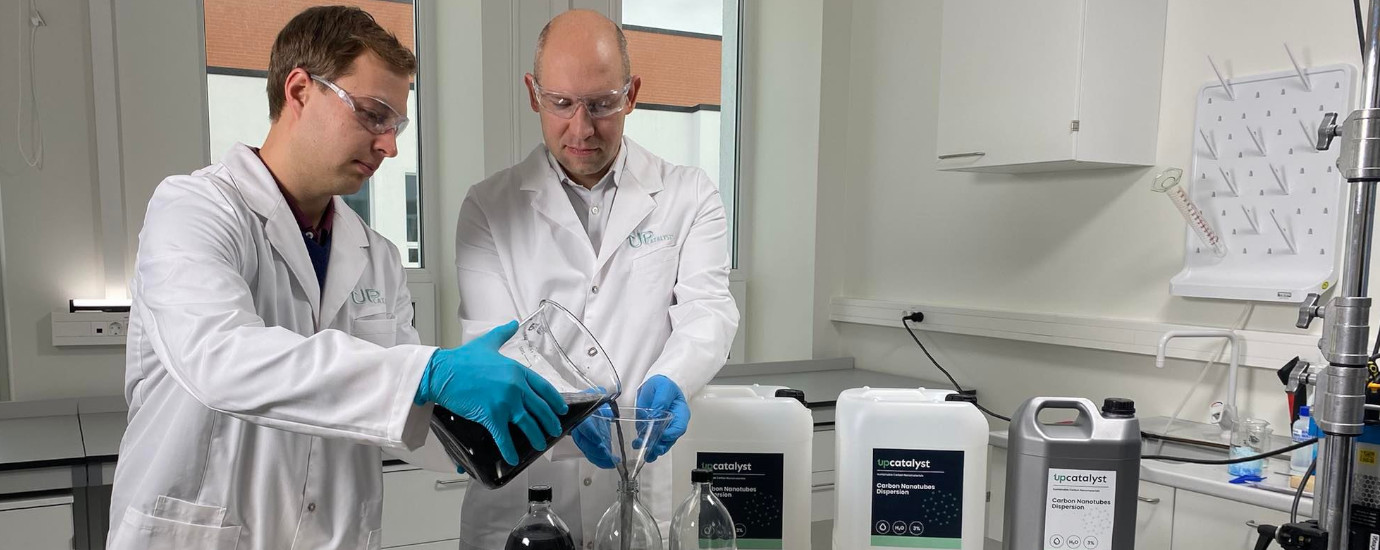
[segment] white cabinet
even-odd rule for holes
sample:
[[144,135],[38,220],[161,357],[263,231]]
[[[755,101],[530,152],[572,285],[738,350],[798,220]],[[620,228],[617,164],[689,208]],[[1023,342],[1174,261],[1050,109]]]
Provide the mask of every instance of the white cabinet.
[[386,468],[384,473],[383,534],[382,548],[402,547],[431,550],[432,545],[410,546],[425,543],[439,543],[435,548],[458,548],[461,503],[469,478],[459,474],[442,474],[407,466],[398,468]]
[[1028,0],[944,0],[937,158],[939,170],[990,172],[1026,172],[1151,165],[1155,162],[1167,0],[1064,0],[1032,2]]
[[1183,490],[1178,490],[1174,502],[1174,519],[1171,545],[1173,549],[1252,550],[1258,537],[1255,525],[1261,523],[1277,525],[1288,521],[1288,514],[1273,510]]
[[73,546],[74,531],[72,506],[73,500],[71,496],[61,496],[26,499],[0,500],[0,545],[0,550],[71,550]]
[[1135,550],[1170,550],[1174,522],[1176,490],[1170,487],[1142,481],[1139,485],[1135,545]]

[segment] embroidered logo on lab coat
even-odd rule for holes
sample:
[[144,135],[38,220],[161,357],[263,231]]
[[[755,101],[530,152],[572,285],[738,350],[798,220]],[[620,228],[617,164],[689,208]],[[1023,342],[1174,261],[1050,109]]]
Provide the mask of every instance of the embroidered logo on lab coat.
[[371,288],[365,289],[356,289],[351,292],[351,301],[355,304],[373,303],[380,304],[384,303],[381,294],[378,290]]
[[635,232],[629,235],[627,240],[630,247],[634,249],[669,241],[670,245],[675,245],[676,234],[663,235],[659,235],[652,231]]

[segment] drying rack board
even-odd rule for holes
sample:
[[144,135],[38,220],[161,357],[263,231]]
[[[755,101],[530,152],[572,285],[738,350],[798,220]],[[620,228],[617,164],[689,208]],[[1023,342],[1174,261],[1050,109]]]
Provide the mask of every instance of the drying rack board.
[[1191,170],[1185,175],[1191,198],[1226,245],[1227,255],[1219,258],[1191,231],[1187,231],[1184,269],[1171,280],[1171,293],[1181,296],[1300,303],[1309,292],[1321,293],[1335,283],[1334,279],[1344,216],[1345,185],[1336,166],[1339,147],[1317,152],[1313,144],[1324,112],[1348,114],[1356,84],[1356,69],[1346,64],[1304,70],[1309,82],[1307,89],[1299,73],[1291,71],[1227,80],[1230,90],[1217,80],[1202,87],[1198,95]]

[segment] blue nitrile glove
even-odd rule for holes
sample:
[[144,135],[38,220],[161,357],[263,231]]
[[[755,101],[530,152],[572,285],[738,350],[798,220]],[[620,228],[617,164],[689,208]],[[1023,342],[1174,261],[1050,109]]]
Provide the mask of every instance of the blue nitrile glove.
[[675,382],[663,375],[655,375],[645,381],[639,390],[636,402],[637,408],[671,412],[671,418],[658,441],[653,442],[646,456],[647,462],[653,462],[660,456],[668,451],[671,447],[686,431],[690,422],[691,412],[683,392]]
[[[612,451],[611,437],[608,423],[595,419],[593,415],[584,420],[572,430],[571,435],[572,440],[590,462],[601,469],[613,469],[616,465],[616,459]],[[612,416],[611,408],[606,404],[600,407],[594,414],[608,417]]]
[[514,321],[497,328],[459,348],[436,350],[428,363],[414,400],[418,405],[433,402],[464,418],[478,423],[485,427],[493,437],[505,461],[515,466],[519,459],[510,432],[509,424],[517,425],[537,450],[544,451],[547,445],[542,430],[554,438],[562,434],[558,414],[567,414],[568,407],[558,391],[547,381],[523,365],[500,354],[498,350],[517,331],[518,323]]

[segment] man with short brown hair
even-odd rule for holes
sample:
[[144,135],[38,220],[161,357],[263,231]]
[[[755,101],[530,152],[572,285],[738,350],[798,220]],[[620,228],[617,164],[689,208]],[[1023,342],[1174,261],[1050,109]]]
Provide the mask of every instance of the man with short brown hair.
[[220,162],[192,174],[167,178],[154,190],[141,233],[132,288],[125,394],[131,408],[114,481],[108,547],[115,550],[220,549],[248,550],[377,548],[381,541],[382,448],[415,448],[424,441],[433,402],[487,428],[509,464],[518,462],[511,427],[544,450],[546,437],[561,434],[558,417],[568,409],[550,383],[496,351],[517,329],[512,321],[458,349],[422,346],[412,325],[413,309],[397,249],[351,211],[338,196],[356,193],[384,160],[397,155],[397,136],[408,123],[405,113],[416,58],[362,9],[333,6],[307,9],[284,27],[273,46],[268,87],[272,125],[261,149],[236,143]]

